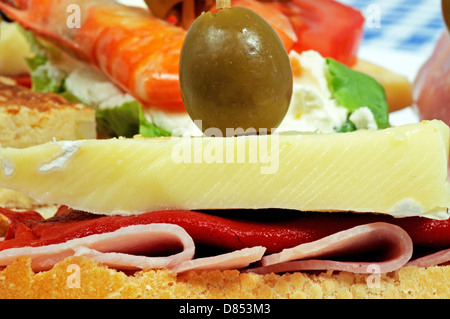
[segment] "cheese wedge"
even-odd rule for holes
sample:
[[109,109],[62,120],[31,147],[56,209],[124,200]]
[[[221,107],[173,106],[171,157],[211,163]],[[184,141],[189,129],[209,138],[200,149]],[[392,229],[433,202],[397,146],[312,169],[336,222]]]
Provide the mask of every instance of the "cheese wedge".
[[398,217],[419,216],[441,219],[449,218],[450,188],[447,179],[447,169],[449,142],[449,127],[440,121],[428,121],[376,131],[357,131],[349,133],[309,134],[275,134],[267,136],[243,136],[231,138],[145,138],[71,141],[56,141],[24,149],[0,148],[1,177],[0,186],[18,190],[42,202],[52,202],[95,213],[114,214],[135,214],[154,210],[179,209],[283,208],[304,211],[343,211],[383,213]]

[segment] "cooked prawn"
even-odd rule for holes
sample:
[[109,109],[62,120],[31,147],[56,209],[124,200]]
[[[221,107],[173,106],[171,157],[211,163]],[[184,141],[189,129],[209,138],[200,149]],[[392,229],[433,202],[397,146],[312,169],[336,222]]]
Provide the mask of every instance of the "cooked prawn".
[[[151,15],[149,11],[139,8],[125,6],[109,0],[58,0],[54,1],[46,0],[19,0],[13,3],[0,2],[0,10],[4,11],[11,19],[16,21],[26,28],[58,45],[84,61],[94,66],[106,75],[117,85],[147,106],[155,106],[169,110],[183,110],[184,106],[181,97],[178,78],[178,63],[181,47],[186,33],[183,29]],[[69,15],[67,8],[74,4],[78,5],[81,20],[80,27],[70,28],[67,23]]]
[[[80,59],[92,65],[109,77],[111,81],[143,103],[147,107],[156,107],[169,111],[185,111],[180,91],[178,72],[180,53],[186,30],[154,16],[148,10],[123,5],[110,0],[0,0],[0,9],[13,20],[42,37],[51,41]],[[79,27],[70,27],[68,23],[68,8],[75,5],[79,8],[80,22]],[[283,37],[286,45],[291,45],[295,36],[291,27],[291,35]],[[279,34],[286,34],[280,26],[280,22],[272,18],[278,27]],[[246,6],[251,6],[253,0],[245,0]],[[289,30],[289,21],[281,21],[286,24]]]

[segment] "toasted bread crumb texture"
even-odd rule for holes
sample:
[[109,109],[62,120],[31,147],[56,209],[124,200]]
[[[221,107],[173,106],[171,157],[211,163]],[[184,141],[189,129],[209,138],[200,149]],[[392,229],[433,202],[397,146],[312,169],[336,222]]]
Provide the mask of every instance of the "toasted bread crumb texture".
[[93,109],[78,103],[72,103],[67,101],[60,96],[52,93],[42,93],[33,91],[16,84],[12,79],[0,76],[0,142],[3,147],[12,147],[19,148],[26,147],[47,142],[53,139],[64,140],[92,138],[96,138],[95,125],[95,113]]
[[273,274],[263,276],[249,273],[241,273],[237,270],[227,271],[214,271],[194,272],[178,275],[166,270],[153,270],[143,271],[130,275],[102,266],[89,259],[82,257],[69,257],[47,272],[32,273],[29,258],[22,257],[0,272],[0,298],[162,298],[166,299],[177,298],[316,298],[450,298],[450,266],[438,266],[427,268],[405,267],[391,274],[381,275],[378,279],[372,275],[358,275],[347,273],[324,272],[317,274],[296,273],[279,275]]

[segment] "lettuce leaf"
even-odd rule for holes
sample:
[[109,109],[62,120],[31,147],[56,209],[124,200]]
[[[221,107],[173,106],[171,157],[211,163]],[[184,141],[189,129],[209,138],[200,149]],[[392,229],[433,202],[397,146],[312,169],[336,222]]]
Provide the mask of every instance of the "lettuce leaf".
[[62,93],[64,90],[63,85],[66,74],[55,68],[52,68],[49,63],[49,55],[52,54],[50,47],[47,46],[39,41],[31,32],[27,31],[17,23],[17,27],[29,43],[31,51],[34,55],[25,59],[30,71],[30,75],[32,79],[32,90],[41,92]]
[[357,130],[356,126],[348,119],[347,119],[342,126],[335,129],[336,132],[340,133],[351,132]]
[[[373,115],[378,128],[381,129],[389,127],[389,113],[388,106],[384,89],[375,79],[365,74],[355,71],[344,65],[328,57],[326,60],[329,70],[329,84],[333,93],[339,104],[348,109],[350,114],[361,107],[365,106],[369,108]],[[348,125],[343,131],[348,131]]]
[[139,134],[145,137],[150,137],[169,136],[172,134],[154,125],[148,121],[143,113],[141,105],[138,101],[131,101],[117,107],[111,108],[97,109],[96,112],[97,130],[102,133],[108,136],[115,137],[123,136],[124,137],[132,137],[137,134]]

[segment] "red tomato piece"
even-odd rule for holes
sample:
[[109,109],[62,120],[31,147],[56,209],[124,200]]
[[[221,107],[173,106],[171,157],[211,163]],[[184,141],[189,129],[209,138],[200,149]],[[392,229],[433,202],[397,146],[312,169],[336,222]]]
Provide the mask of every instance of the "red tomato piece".
[[330,57],[335,59],[340,62],[350,66],[356,62],[357,52],[361,43],[363,34],[364,17],[358,10],[338,2],[331,0],[318,0],[314,1],[306,0],[293,0],[288,2],[281,2],[277,3],[280,10],[283,13],[290,19],[298,38],[297,42],[292,47],[295,51],[300,52],[307,50],[315,50],[325,57]]
[[17,84],[23,86],[27,88],[31,88],[32,87],[32,83],[31,76],[28,74],[23,74],[21,75],[9,76],[7,75],[6,77],[12,78]]
[[250,8],[266,20],[270,24],[277,34],[282,42],[286,50],[289,52],[292,48],[294,44],[298,39],[293,27],[288,17],[282,13],[276,8],[276,4],[271,3],[267,2],[261,2],[254,0],[232,0],[232,6],[241,6]]

